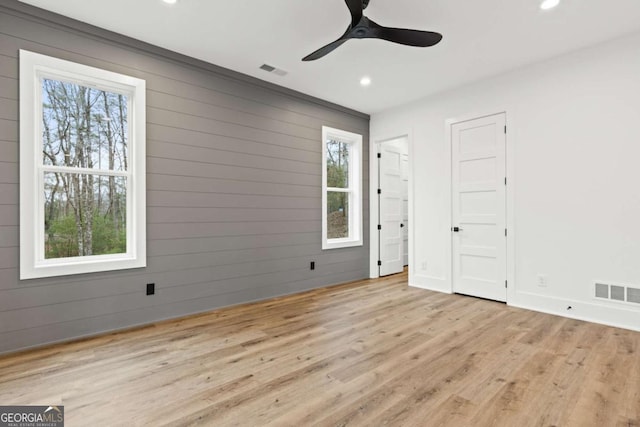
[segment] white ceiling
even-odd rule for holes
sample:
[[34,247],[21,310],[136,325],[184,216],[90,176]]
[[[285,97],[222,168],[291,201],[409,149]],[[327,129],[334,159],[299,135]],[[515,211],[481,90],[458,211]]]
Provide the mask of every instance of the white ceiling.
[[[381,25],[437,31],[444,35],[443,42],[433,48],[413,48],[377,40],[351,40],[321,60],[303,63],[300,58],[341,36],[351,19],[343,0],[180,0],[172,7],[158,0],[20,0],[27,3],[249,75],[367,113],[375,113],[438,92],[602,41],[640,30],[640,0],[564,0],[555,10],[543,12],[539,8],[540,0],[372,0],[365,14]],[[264,62],[290,72],[284,78],[269,74],[257,68]],[[370,75],[374,83],[363,89],[358,82],[363,75]]]

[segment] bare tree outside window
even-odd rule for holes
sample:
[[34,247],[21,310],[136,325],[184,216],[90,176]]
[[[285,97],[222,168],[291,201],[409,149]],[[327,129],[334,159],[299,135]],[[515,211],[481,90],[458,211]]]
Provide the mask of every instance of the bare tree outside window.
[[128,101],[126,96],[77,84],[49,79],[42,79],[42,137],[43,165],[50,167],[44,174],[45,259],[125,253],[127,249],[126,234],[126,202],[127,186],[126,177],[110,175],[109,171],[126,171],[128,166]]
[[349,179],[349,169],[350,155],[349,144],[338,140],[330,139],[326,141],[326,149],[327,187],[331,189],[327,191],[327,238],[332,239],[349,237]]

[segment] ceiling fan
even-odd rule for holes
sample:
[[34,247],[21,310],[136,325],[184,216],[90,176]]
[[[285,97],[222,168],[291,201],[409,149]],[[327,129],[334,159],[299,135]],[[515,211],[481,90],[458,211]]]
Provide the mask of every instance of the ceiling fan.
[[304,61],[309,61],[316,60],[323,57],[350,39],[376,38],[410,46],[425,47],[433,46],[442,40],[442,35],[436,32],[384,27],[378,24],[364,16],[363,11],[369,5],[369,0],[345,0],[346,4],[350,11],[351,15],[351,22],[345,33],[337,40],[319,49],[302,59]]

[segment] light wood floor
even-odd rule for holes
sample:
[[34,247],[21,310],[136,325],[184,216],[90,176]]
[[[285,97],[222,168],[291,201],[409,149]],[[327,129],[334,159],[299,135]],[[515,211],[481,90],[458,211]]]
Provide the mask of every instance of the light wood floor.
[[640,333],[597,325],[511,308],[499,303],[408,288],[405,274],[382,280],[360,282],[222,310],[190,318],[0,358],[0,404],[64,404],[68,426],[148,425],[337,426],[640,426]]

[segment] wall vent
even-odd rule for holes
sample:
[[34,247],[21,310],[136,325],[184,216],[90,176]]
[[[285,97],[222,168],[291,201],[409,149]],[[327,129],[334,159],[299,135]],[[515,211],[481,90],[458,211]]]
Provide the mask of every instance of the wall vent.
[[620,301],[624,301],[625,299],[625,288],[622,286],[611,285],[610,290],[610,294],[611,292],[610,298],[613,300]]
[[640,289],[628,287],[627,290],[627,302],[636,303],[640,304]]
[[596,298],[601,298],[608,299],[609,297],[609,287],[607,284],[597,283],[595,285],[595,294]]
[[601,282],[595,282],[594,290],[596,299],[604,299],[621,302],[640,304],[640,288],[635,288],[617,284],[609,284]]
[[259,68],[270,73],[272,73],[279,76],[284,76],[288,74],[288,72],[268,64],[264,64],[259,67]]

